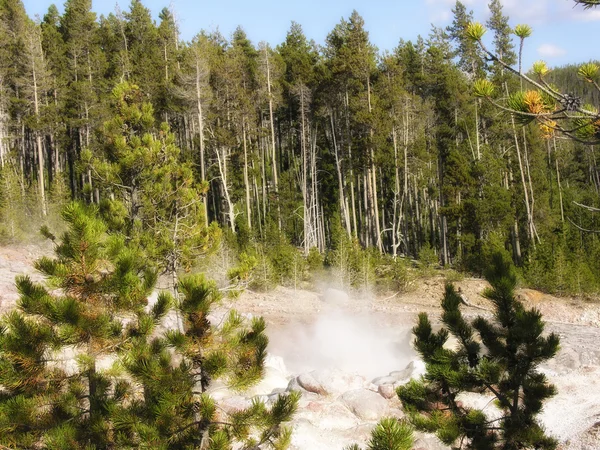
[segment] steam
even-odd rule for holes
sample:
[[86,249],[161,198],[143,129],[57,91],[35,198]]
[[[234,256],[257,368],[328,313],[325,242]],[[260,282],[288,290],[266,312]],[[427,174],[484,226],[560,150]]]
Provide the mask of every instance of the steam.
[[411,338],[410,329],[395,327],[383,313],[350,311],[348,295],[342,291],[328,288],[322,296],[323,306],[318,317],[311,323],[290,323],[283,328],[270,332],[270,352],[283,358],[289,371],[296,374],[318,369],[336,369],[349,373],[354,373],[370,378],[386,375],[392,371],[403,369],[416,356],[409,343]]

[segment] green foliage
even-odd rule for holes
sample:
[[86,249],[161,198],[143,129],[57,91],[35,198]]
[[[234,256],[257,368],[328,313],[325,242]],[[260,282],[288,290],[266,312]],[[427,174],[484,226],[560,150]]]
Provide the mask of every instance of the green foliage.
[[[514,295],[517,280],[512,262],[501,254],[495,254],[486,272],[486,278],[491,286],[484,294],[494,305],[493,321],[480,317],[468,322],[460,313],[461,297],[452,284],[447,284],[442,304],[442,321],[444,326],[435,334],[426,313],[420,314],[418,324],[414,327],[415,347],[427,365],[427,372],[421,381],[414,381],[398,389],[398,394],[414,425],[423,431],[434,432],[446,445],[454,445],[459,439],[465,448],[481,450],[506,448],[523,449],[533,448],[555,449],[558,442],[546,436],[536,417],[541,412],[544,401],[556,394],[556,390],[537,369],[539,364],[555,356],[559,347],[559,338],[554,333],[543,336],[544,324],[538,310],[526,310]],[[490,421],[482,410],[458,405],[457,396],[462,392],[487,392],[493,395],[503,415],[497,420]],[[458,348],[454,350],[443,346],[451,334],[458,342]]]
[[40,226],[49,226],[55,229],[62,229],[62,221],[60,217],[60,211],[70,198],[63,179],[59,177],[53,181],[46,203],[47,216],[43,215],[42,208],[36,186],[28,186],[25,179],[20,177],[18,169],[11,163],[7,163],[0,171],[0,242],[22,242],[28,240],[36,240]]
[[323,256],[317,247],[311,247],[307,256],[306,260],[308,267],[309,271],[314,274],[319,272],[323,270],[324,264],[324,258]]
[[0,224],[0,238],[3,241],[14,241],[21,237],[23,229],[21,221],[24,219],[22,194],[20,190],[16,171],[13,166],[7,165],[0,171],[0,213],[1,217]]
[[586,63],[579,67],[578,74],[588,82],[593,82],[596,78],[600,69],[598,65],[593,63]]
[[541,78],[543,78],[550,70],[545,62],[546,61],[536,61],[533,65],[532,71]]
[[375,272],[375,268],[380,256],[374,249],[363,249],[359,242],[355,239],[350,239],[345,233],[340,233],[339,237],[332,250],[327,253],[325,263],[339,279],[343,287],[362,288],[368,289],[374,286],[376,277]]
[[424,276],[432,276],[436,267],[438,266],[439,262],[439,258],[434,249],[428,243],[422,247],[419,252],[419,261],[421,265],[421,270]]
[[489,80],[485,79],[480,79],[475,81],[473,88],[474,95],[478,97],[483,97],[485,98],[494,96],[494,86]]
[[487,30],[486,29],[481,23],[477,22],[472,22],[468,24],[466,31],[467,36],[471,39],[472,39],[476,41],[482,40],[481,39],[486,32]]
[[95,157],[87,150],[82,157],[83,164],[98,175],[96,183],[112,200],[103,202],[108,221],[117,231],[131,235],[151,258],[156,259],[164,271],[173,275],[182,270],[189,271],[197,258],[215,250],[218,245],[221,232],[216,224],[206,225],[206,211],[202,200],[203,186],[195,182],[195,176],[191,165],[180,160],[180,151],[175,144],[175,138],[166,123],[155,129],[154,109],[150,103],[143,101],[142,93],[137,86],[121,82],[112,92],[114,117],[105,123],[103,129],[104,142],[102,157]]
[[243,279],[251,289],[262,290],[267,290],[279,285],[291,285],[298,288],[308,277],[308,268],[307,261],[298,249],[288,242],[284,234],[273,227],[269,229],[265,242],[259,242],[238,255],[238,264],[230,272],[230,279]]
[[[162,291],[150,308],[147,300],[155,285],[157,274],[138,247],[132,245],[121,236],[110,232],[94,207],[73,203],[62,211],[67,228],[55,247],[55,258],[44,257],[36,262],[36,268],[47,277],[47,287],[33,282],[26,276],[16,278],[19,294],[18,309],[2,318],[0,330],[0,383],[3,387],[0,403],[0,444],[28,448],[51,444],[55,448],[194,448],[207,438],[215,445],[231,448],[236,442],[247,447],[285,449],[290,441],[290,432],[284,425],[296,411],[299,395],[295,393],[280,396],[270,409],[258,402],[225,418],[217,413],[216,403],[205,393],[213,380],[220,378],[232,389],[242,390],[258,382],[262,376],[267,344],[264,321],[258,317],[249,322],[234,311],[217,327],[208,320],[212,307],[221,299],[216,284],[199,275],[183,278],[179,283],[176,297]],[[177,329],[163,331],[158,327],[168,315],[177,317]],[[59,363],[72,351],[76,369]],[[101,370],[100,358],[110,358],[116,362]]]
[[[413,427],[404,421],[400,421],[395,418],[382,418],[371,432],[371,437],[366,448],[368,450],[409,450],[413,448],[414,440],[413,431]],[[355,444],[345,448],[345,450],[360,450],[359,446]]]
[[524,277],[528,285],[535,289],[561,296],[584,296],[600,292],[600,285],[597,278],[594,274],[595,266],[592,259],[595,252],[572,251],[564,241],[550,240],[548,242],[538,246],[528,262],[524,268]]
[[[318,254],[323,255],[325,270],[336,270],[345,286],[403,290],[409,271],[390,262],[389,255],[418,258],[420,249],[429,242],[443,267],[480,272],[485,249],[492,245],[512,250],[513,260],[521,266],[539,245],[552,241],[559,213],[558,187],[563,198],[560,231],[575,232],[580,213],[564,206],[584,198],[594,205],[600,183],[595,175],[598,156],[587,147],[558,141],[557,150],[546,155],[545,146],[561,128],[570,136],[591,144],[600,136],[597,108],[599,99],[597,61],[563,68],[535,65],[532,74],[525,75],[521,68],[524,39],[532,33],[528,26],[516,26],[518,57],[515,53],[509,22],[498,0],[489,1],[490,16],[483,26],[461,1],[453,5],[451,24],[411,41],[402,41],[388,53],[372,46],[364,19],[355,11],[334,26],[321,49],[293,22],[283,43],[275,48],[252,42],[240,26],[228,40],[218,32],[200,32],[189,42],[182,42],[173,12],[164,7],[156,17],[141,1],[133,1],[125,11],[97,17],[89,0],[68,0],[62,13],[52,5],[39,23],[28,18],[22,2],[10,0],[0,4],[0,132],[3,171],[0,192],[0,240],[22,240],[43,225],[58,231],[60,207],[67,198],[96,204],[109,229],[127,236],[177,285],[177,277],[208,264],[203,258],[218,251],[225,257],[210,267],[221,282],[239,257],[241,272],[231,275],[238,285],[266,289],[278,284],[305,286],[320,272]],[[501,105],[517,112],[515,126],[537,121],[539,129],[512,127],[512,118],[492,106],[510,99]],[[564,254],[586,250],[588,237],[576,244],[571,239]],[[518,72],[538,84],[535,90],[519,85]],[[47,213],[45,217],[38,180],[44,179]],[[219,246],[223,229],[229,229],[227,248]],[[596,222],[583,217],[584,229],[597,230]],[[487,53],[486,30],[490,30],[492,51]],[[251,266],[240,254],[257,260]],[[560,161],[554,168],[553,153]]]
[[518,37],[522,39],[524,39],[531,36],[532,32],[532,30],[530,26],[525,24],[520,24],[514,27],[514,34]]

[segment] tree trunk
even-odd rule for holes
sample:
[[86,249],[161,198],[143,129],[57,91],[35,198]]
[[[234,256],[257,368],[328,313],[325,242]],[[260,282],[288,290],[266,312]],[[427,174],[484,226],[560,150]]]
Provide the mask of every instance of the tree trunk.
[[[561,221],[563,224],[565,220],[564,213],[564,207],[563,202],[562,189],[560,175],[558,161],[557,147],[556,142],[556,137],[553,138],[554,154],[555,164],[557,180],[559,196],[560,207],[561,217]],[[549,140],[548,143],[549,146]]]
[[226,147],[221,147],[222,155],[218,149],[215,153],[217,157],[219,173],[220,173],[221,183],[228,209],[227,214],[230,225],[231,230],[235,233],[236,229],[235,224],[235,208],[230,196],[228,184],[227,179],[227,160],[228,156],[226,153]]
[[[45,194],[44,171],[44,163],[42,141],[40,131],[36,130],[37,159],[38,169],[38,184],[42,214],[45,218],[47,212]],[[32,75],[34,99],[34,110],[37,124],[40,120],[39,111],[38,90],[37,75],[35,62],[35,58],[32,54]]]
[[[381,236],[380,216],[378,204],[377,183],[377,179],[375,163],[375,155],[373,145],[373,141],[374,131],[371,125],[369,130],[370,136],[369,144],[370,150],[371,167],[370,170],[372,179],[371,182],[371,199],[372,209],[374,213],[374,234],[375,242],[380,253],[383,253],[383,246]],[[370,78],[367,75],[367,89],[368,111],[370,117],[372,113],[371,99]]]
[[334,113],[330,112],[330,118],[332,137],[338,182],[339,197],[340,209],[346,229],[348,236],[351,237],[350,220],[346,203],[345,199],[343,177],[341,163],[338,152],[338,148],[337,144],[335,127],[334,124],[333,114]]
[[243,172],[245,189],[246,205],[247,223],[250,230],[252,229],[251,206],[250,191],[249,179],[248,174],[248,162],[247,147],[246,130],[245,119],[242,125],[243,131],[243,138],[244,160],[244,165]]
[[274,127],[273,104],[273,98],[271,89],[270,68],[268,50],[268,46],[265,46],[265,56],[267,72],[267,87],[269,102],[269,114],[271,138],[271,151],[272,167],[274,187],[275,197],[277,206],[279,230],[282,230],[281,212],[279,199],[278,180],[276,149],[276,144]]

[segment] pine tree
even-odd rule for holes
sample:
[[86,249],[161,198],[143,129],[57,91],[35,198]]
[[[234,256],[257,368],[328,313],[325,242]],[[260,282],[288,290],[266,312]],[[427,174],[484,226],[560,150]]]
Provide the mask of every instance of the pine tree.
[[46,286],[32,282],[28,276],[17,276],[16,283],[20,296],[17,309],[3,317],[0,338],[0,384],[4,387],[0,399],[0,440],[3,444],[23,448],[37,447],[42,442],[49,448],[107,448],[113,440],[110,414],[112,408],[122,400],[122,391],[112,375],[99,367],[100,361],[106,361],[127,339],[127,328],[124,322],[125,316],[142,319],[144,306],[156,279],[156,273],[150,265],[139,266],[139,254],[125,247],[122,239],[107,236],[105,224],[98,218],[96,210],[75,203],[67,207],[62,214],[68,229],[55,247],[56,258],[43,257],[34,265],[48,280]]
[[[366,448],[368,450],[412,450],[414,442],[413,429],[407,422],[399,421],[395,418],[383,418],[371,432],[371,437]],[[346,450],[361,450],[360,446],[356,444],[344,448]]]
[[[500,105],[493,100],[494,88],[490,81],[484,79],[478,80],[474,87],[475,96],[484,97],[504,110],[512,113],[524,125],[534,121],[538,122],[540,130],[545,137],[551,137],[556,133],[560,133],[574,140],[591,145],[600,142],[600,127],[598,123],[600,116],[597,105],[584,104],[580,98],[568,93],[564,93],[548,83],[545,78],[550,70],[544,61],[537,61],[532,68],[532,74],[526,74],[522,72],[521,63],[523,46],[525,39],[531,36],[532,30],[528,25],[516,25],[514,32],[520,40],[520,45],[518,63],[518,70],[514,68],[499,55],[489,50],[481,40],[487,29],[478,22],[471,22],[467,28],[466,32],[469,39],[478,44],[481,49],[489,58],[520,78],[521,82],[525,81],[531,88],[524,91],[522,83],[521,90],[509,95],[505,105]],[[600,68],[597,64],[590,62],[581,65],[578,72],[579,76],[600,91],[598,83]]]
[[[149,259],[120,233],[111,233],[99,216],[97,208],[73,203],[62,212],[68,231],[55,243],[56,258],[42,257],[34,266],[47,277],[46,285],[32,282],[28,276],[18,276],[16,281],[20,296],[17,309],[1,319],[0,335],[0,444],[20,448],[76,449],[142,448],[187,449],[209,448],[230,449],[235,442],[242,442],[245,448],[287,448],[291,431],[284,426],[296,409],[299,394],[281,395],[269,409],[261,401],[226,417],[205,392],[215,378],[224,379],[229,387],[241,390],[262,378],[268,340],[263,319],[257,317],[249,324],[233,310],[218,328],[208,320],[212,305],[221,298],[216,285],[199,276],[185,278],[179,283],[180,301],[175,301],[168,293],[160,293],[152,306],[147,299],[155,285],[157,274]],[[166,330],[158,326],[174,307],[182,315],[182,330]],[[56,240],[46,228],[45,235]]]
[[[495,254],[485,276],[491,286],[484,294],[494,305],[494,321],[479,317],[469,323],[460,312],[461,297],[452,284],[448,284],[442,302],[444,327],[435,334],[426,313],[421,313],[413,331],[417,350],[427,365],[427,372],[422,381],[412,381],[398,390],[399,397],[417,428],[434,433],[448,446],[460,441],[469,449],[484,450],[554,449],[558,442],[547,436],[536,418],[542,409],[544,401],[556,394],[556,389],[538,369],[540,364],[556,355],[559,347],[559,337],[553,333],[543,337],[544,323],[540,312],[534,309],[528,310],[515,298],[516,276],[512,264],[503,254]],[[493,396],[502,415],[496,420],[490,420],[482,410],[463,405],[458,397],[461,392],[489,393]],[[458,348],[454,351],[443,346],[451,334],[458,340]]]
[[163,84],[165,73],[164,66],[163,47],[160,43],[158,29],[152,18],[150,10],[143,5],[139,0],[132,0],[130,4],[130,11],[123,14],[126,20],[125,29],[125,35],[127,40],[130,65],[131,69],[130,81],[141,87],[143,91],[158,100],[159,86]]
[[166,123],[156,130],[154,110],[151,104],[143,101],[142,94],[138,87],[125,82],[120,84],[114,89],[112,106],[115,116],[103,125],[103,145],[95,156],[89,151],[82,156],[86,169],[93,173],[94,181],[100,190],[102,210],[112,230],[120,232],[139,244],[149,257],[157,262],[161,270],[173,278],[173,289],[177,287],[177,274],[182,270],[189,270],[198,257],[206,253],[218,243],[220,233],[216,225],[207,226],[201,195],[207,186],[196,183],[191,164],[182,162],[180,158],[180,150],[175,146],[174,137]]
[[[152,448],[179,449],[229,449],[234,442],[242,443],[243,448],[287,448],[291,436],[290,431],[281,424],[289,420],[295,411],[299,396],[295,393],[279,396],[269,410],[262,402],[254,402],[250,407],[228,414],[217,409],[217,405],[206,392],[214,378],[223,379],[232,389],[241,390],[257,382],[263,376],[263,366],[268,339],[264,333],[265,323],[261,318],[256,318],[249,325],[233,310],[219,327],[212,325],[208,319],[212,305],[220,299],[220,294],[214,283],[201,276],[192,276],[181,280],[179,287],[182,299],[176,307],[183,318],[183,331],[172,330],[159,337],[152,337],[150,329],[140,331],[127,343],[123,363],[128,373],[143,389],[143,397],[120,410],[115,417],[122,447],[148,445]],[[164,295],[165,305],[172,303]],[[171,349],[177,352],[174,356]]]

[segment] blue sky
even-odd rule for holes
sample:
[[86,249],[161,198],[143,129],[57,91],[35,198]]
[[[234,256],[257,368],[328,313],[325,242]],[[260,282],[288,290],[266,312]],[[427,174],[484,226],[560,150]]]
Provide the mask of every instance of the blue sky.
[[[372,42],[381,50],[392,50],[400,39],[413,40],[420,34],[426,38],[432,25],[445,26],[452,20],[451,10],[455,4],[455,0],[304,0],[300,1],[280,0],[261,0],[254,2],[243,0],[142,0],[144,5],[150,8],[155,18],[163,7],[172,5],[178,18],[182,38],[189,41],[201,28],[209,31],[218,28],[227,38],[237,25],[241,25],[255,44],[261,41],[276,45],[283,41],[292,20],[301,24],[307,37],[321,44],[329,32],[342,17],[347,18],[355,8],[363,17]],[[524,64],[527,68],[536,60],[542,59],[552,66],[600,59],[600,8],[585,11],[580,7],[575,8],[573,0],[502,0],[504,11],[510,18],[511,26],[525,22],[533,28],[534,34],[527,40],[524,52]],[[475,13],[475,19],[484,23],[488,16],[487,5],[490,0],[463,0],[464,4]],[[23,0],[29,15],[43,15],[52,1],[46,0]],[[107,14],[113,11],[117,2],[95,0],[92,8],[99,14]],[[128,10],[129,0],[121,0],[119,4],[122,10]],[[61,12],[63,5],[57,4]]]

